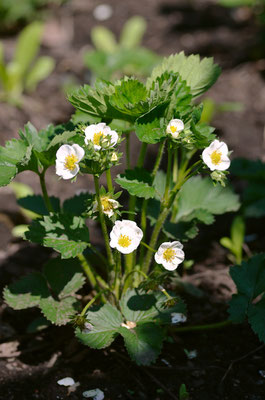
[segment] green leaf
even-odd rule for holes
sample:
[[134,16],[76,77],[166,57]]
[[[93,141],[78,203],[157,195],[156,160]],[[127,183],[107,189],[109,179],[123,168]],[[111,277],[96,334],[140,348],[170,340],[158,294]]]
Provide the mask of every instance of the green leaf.
[[43,129],[39,131],[29,122],[24,126],[24,131],[20,130],[19,133],[20,137],[29,145],[32,145],[33,149],[40,153],[46,151],[50,142],[54,135],[54,126],[52,125],[48,125],[46,129]]
[[263,297],[258,303],[249,305],[248,316],[249,322],[253,330],[258,336],[260,340],[261,341],[265,342],[265,298],[263,295]]
[[252,182],[259,182],[261,181],[265,182],[265,163],[264,163],[260,160],[249,160],[245,158],[237,158],[232,161],[230,171],[232,174],[240,178],[248,180]]
[[161,328],[153,323],[148,323],[137,326],[133,329],[129,329],[122,327],[119,328],[119,333],[123,336],[126,348],[131,358],[139,365],[149,365],[156,360],[162,349],[162,344],[164,336]]
[[92,325],[92,329],[88,331],[84,330],[83,331],[78,328],[76,330],[76,335],[79,340],[84,344],[96,349],[101,349],[106,347],[110,345],[118,334],[118,329],[120,328],[122,321],[122,315],[118,310],[108,303],[99,308],[97,307],[87,311],[86,317],[87,321]]
[[125,49],[133,49],[140,45],[143,36],[146,29],[146,23],[144,18],[140,16],[135,16],[126,21],[126,22],[123,27],[120,38],[120,46]]
[[73,317],[77,312],[76,308],[77,304],[77,301],[75,297],[67,297],[58,301],[53,298],[50,296],[46,298],[41,298],[39,306],[40,306],[42,312],[47,319],[53,323],[57,325],[64,325],[69,322],[70,322]]
[[116,181],[122,188],[127,190],[131,195],[135,195],[139,197],[147,199],[155,197],[155,189],[152,185],[152,179],[150,174],[145,169],[136,167],[134,170],[126,170],[124,174],[118,175]]
[[86,212],[87,209],[94,199],[93,195],[88,193],[80,193],[80,194],[73,197],[65,200],[63,204],[63,209],[64,213],[79,216]]
[[114,34],[108,29],[102,26],[97,26],[91,29],[91,39],[95,47],[100,51],[102,51],[108,53],[112,53],[116,51],[117,47],[117,43]]
[[77,259],[63,260],[59,258],[48,260],[48,262],[44,268],[44,274],[48,281],[50,286],[54,293],[56,293],[60,299],[70,295],[76,292],[83,286],[85,282],[85,278],[81,269],[80,264]]
[[[27,210],[29,210],[39,215],[49,215],[49,212],[46,207],[43,197],[40,195],[31,195],[21,198],[18,199],[17,202],[20,206]],[[60,199],[52,196],[51,195],[50,199],[53,209],[57,212],[61,211],[60,210]]]
[[39,22],[34,22],[25,28],[23,30],[20,34],[18,40],[14,57],[14,62],[18,64],[23,74],[25,74],[28,69],[39,51],[42,33],[43,31],[43,24]]
[[218,184],[214,186],[210,178],[192,177],[184,184],[179,194],[178,209],[176,217],[176,221],[190,221],[196,218],[205,223],[211,223],[213,220],[211,215],[219,215],[228,212],[236,211],[240,208],[239,197],[228,187],[225,188]]
[[265,291],[265,253],[259,254],[253,257],[249,260],[247,262],[243,261],[241,265],[237,265],[230,268],[230,274],[237,287],[239,293],[247,296],[250,302],[258,296]]
[[249,300],[248,297],[243,294],[233,294],[232,298],[229,303],[229,310],[228,310],[230,317],[231,320],[236,323],[243,323],[246,318],[249,304]]
[[184,51],[164,59],[162,63],[156,67],[154,69],[150,77],[147,81],[147,88],[150,87],[155,79],[162,74],[167,71],[171,71],[175,73],[179,73],[182,79],[186,81],[187,84],[190,88],[193,96],[198,96],[205,92],[214,84],[221,72],[220,68],[214,63],[212,58],[205,58],[201,60],[200,59],[199,55],[195,55],[185,56]]
[[141,82],[136,79],[132,78],[125,78],[117,85],[115,85],[115,92],[111,95],[109,100],[111,105],[116,109],[128,115],[135,117],[137,117],[143,114],[149,110],[148,102],[147,104],[146,100],[147,96],[147,92],[145,86]]
[[26,77],[25,86],[26,90],[30,91],[34,91],[36,87],[39,82],[45,79],[50,75],[53,70],[55,66],[55,62],[51,57],[45,56],[43,56],[38,58],[34,65]]
[[50,142],[47,148],[47,150],[52,149],[50,148],[57,146],[59,143],[60,145],[68,143],[68,141],[72,139],[76,134],[76,132],[74,131],[64,131],[64,132],[60,134],[56,134],[52,140]]
[[204,123],[200,123],[195,125],[196,124],[192,123],[191,128],[193,135],[195,139],[195,144],[198,149],[203,149],[209,145],[216,137],[213,133],[215,129],[215,128],[212,127]]
[[41,298],[50,296],[46,282],[42,274],[35,272],[23,278],[5,288],[3,293],[4,299],[9,306],[16,310],[26,309],[31,307],[38,306],[40,302]]
[[147,293],[142,290],[134,289],[129,289],[122,297],[120,301],[120,305],[122,313],[127,321],[134,322],[138,324],[157,321],[162,322],[167,324],[171,323],[171,313],[176,312],[185,313],[186,309],[185,305],[179,298],[179,302],[172,307],[168,308],[164,307],[167,297],[160,291]]
[[0,146],[0,186],[4,186],[10,183],[12,179],[16,176],[17,172],[17,166],[24,158],[26,154],[27,150],[27,145],[21,140],[13,139],[6,142],[5,147]]
[[[264,296],[265,288],[265,252],[252,257],[252,258],[248,261],[230,268],[230,274],[237,287],[238,293],[233,295],[229,305],[229,309],[230,319],[234,322],[243,322],[247,316],[247,318],[254,332],[259,336],[260,340],[265,341],[265,300]],[[261,301],[255,302],[259,295],[262,295]]]
[[51,247],[60,253],[63,259],[69,258],[73,258],[84,251],[88,247],[89,241],[89,232],[82,217],[73,216],[61,214],[53,214],[55,215],[45,216],[41,219],[35,221],[29,226],[29,230],[25,234],[26,239],[32,242],[41,244],[45,247]]
[[135,126],[135,132],[139,140],[146,143],[154,144],[158,142],[162,139],[166,137],[166,130],[164,124],[164,120],[162,120],[156,119],[149,123],[136,123]]

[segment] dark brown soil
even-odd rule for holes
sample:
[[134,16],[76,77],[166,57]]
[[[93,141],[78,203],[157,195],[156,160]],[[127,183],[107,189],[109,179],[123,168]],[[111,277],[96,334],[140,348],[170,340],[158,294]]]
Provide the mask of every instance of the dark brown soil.
[[[74,339],[71,327],[57,328],[51,327],[35,335],[26,333],[27,326],[38,314],[37,310],[13,311],[2,303],[0,310],[0,342],[6,345],[4,353],[0,351],[0,400],[31,400],[82,399],[82,391],[97,388],[104,391],[106,399],[142,399],[150,400],[177,399],[180,385],[185,382],[192,400],[265,400],[265,380],[260,371],[265,370],[264,363],[265,348],[260,344],[248,325],[227,327],[219,330],[177,334],[172,331],[157,363],[153,367],[141,368],[131,363],[123,347],[122,340],[117,340],[114,346],[104,351],[94,351],[81,345]],[[113,16],[103,24],[118,34],[125,20],[138,13],[147,19],[148,29],[143,44],[164,55],[183,50],[187,53],[198,53],[204,56],[213,56],[223,69],[221,77],[208,94],[218,103],[233,101],[241,102],[244,106],[244,112],[217,114],[212,124],[218,129],[218,133],[234,151],[233,155],[251,158],[264,158],[264,128],[265,88],[263,75],[265,62],[264,45],[262,41],[262,28],[248,9],[234,10],[223,9],[210,0],[180,1],[147,0],[143,2],[132,0],[112,0]],[[91,13],[99,2],[94,0],[73,0],[54,13],[47,23],[42,52],[53,56],[56,60],[56,69],[48,79],[40,85],[34,94],[25,98],[23,108],[17,109],[5,104],[0,107],[0,142],[16,137],[18,130],[29,120],[38,128],[43,128],[49,123],[61,123],[67,121],[73,111],[62,90],[62,85],[73,77],[78,84],[89,80],[89,72],[83,67],[82,56],[85,48],[91,47],[90,28],[98,23]],[[227,319],[226,304],[234,290],[228,271],[226,252],[217,244],[221,236],[228,235],[231,217],[217,219],[216,225],[202,230],[200,235],[186,250],[187,258],[197,260],[193,269],[185,278],[203,290],[204,296],[199,299],[186,296],[189,311],[188,324],[204,324]],[[11,227],[24,221],[18,209],[11,188],[0,188],[0,277],[1,287],[34,270],[38,270],[51,255],[50,251],[12,238]],[[59,183],[52,168],[49,172],[48,189],[50,194],[68,197],[78,190],[92,186],[92,180],[80,176],[75,184]],[[57,380],[69,376],[81,383],[74,393],[68,393],[68,389],[57,384]],[[24,172],[16,179],[32,186],[36,193],[40,192],[38,180],[30,174]],[[248,233],[263,232],[264,221],[250,221]],[[16,37],[4,37],[3,42],[10,60]],[[190,361],[183,350],[197,350],[197,357]],[[261,238],[254,246],[254,250],[263,251]],[[96,244],[100,244],[100,235],[96,229],[93,238]],[[134,143],[133,153],[137,152],[138,144]]]

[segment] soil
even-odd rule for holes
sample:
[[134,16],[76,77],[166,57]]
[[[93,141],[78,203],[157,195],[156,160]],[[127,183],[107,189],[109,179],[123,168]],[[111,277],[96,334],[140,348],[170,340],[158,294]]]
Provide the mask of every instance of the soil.
[[[265,400],[265,368],[264,363],[265,349],[247,324],[239,326],[230,325],[220,330],[179,333],[172,331],[156,364],[147,368],[138,367],[129,360],[121,340],[117,340],[113,346],[103,351],[97,351],[86,348],[75,340],[71,327],[51,327],[34,334],[27,333],[27,327],[32,320],[39,315],[37,310],[14,311],[1,302],[0,313],[0,400],[30,400],[81,399],[83,391],[96,388],[103,390],[106,399],[141,399],[152,400],[177,399],[180,385],[185,382],[191,400]],[[263,38],[264,30],[250,10],[245,8],[235,10],[222,8],[211,0],[183,1],[147,0],[143,2],[132,0],[111,0],[113,15],[104,24],[118,35],[125,20],[134,15],[141,14],[147,19],[148,28],[143,44],[164,56],[183,50],[188,54],[198,53],[202,56],[212,56],[223,69],[222,75],[207,95],[218,103],[235,101],[242,103],[245,109],[241,112],[217,113],[212,123],[218,133],[234,151],[233,157],[261,158],[265,160],[264,126],[265,88],[264,79],[265,59]],[[90,74],[83,66],[82,55],[85,49],[91,48],[90,29],[99,23],[93,16],[93,11],[99,2],[95,0],[72,0],[60,8],[56,8],[47,21],[42,52],[53,56],[56,61],[56,69],[47,80],[41,83],[33,95],[25,97],[23,107],[18,109],[6,104],[0,104],[0,143],[17,136],[18,131],[29,120],[38,128],[43,128],[49,123],[65,123],[73,112],[72,106],[66,101],[62,86],[71,80],[81,84],[89,80]],[[235,289],[228,273],[229,265],[226,251],[218,244],[220,237],[229,234],[229,226],[232,216],[219,217],[213,226],[200,229],[200,234],[186,249],[187,258],[196,260],[194,267],[184,278],[202,290],[204,296],[197,298],[183,294],[189,309],[188,323],[192,325],[222,321],[227,318],[227,303]],[[10,188],[0,188],[0,288],[37,269],[52,255],[52,251],[12,238],[11,227],[26,221],[17,206],[13,193]],[[48,179],[48,190],[51,195],[59,195],[64,198],[71,196],[75,192],[93,184],[80,176],[73,186],[57,180],[51,168]],[[262,251],[264,242],[264,221],[249,220],[247,227],[248,234],[257,233],[258,240],[251,244],[251,251]],[[40,192],[38,179],[24,172],[16,179],[32,186],[36,193]],[[72,392],[56,382],[67,375],[81,384]],[[7,59],[11,58],[16,36],[5,36],[3,40]],[[95,227],[93,238],[96,244],[100,244],[100,236]],[[190,360],[186,353],[196,349],[197,356]],[[132,153],[138,153],[139,143],[134,142]]]

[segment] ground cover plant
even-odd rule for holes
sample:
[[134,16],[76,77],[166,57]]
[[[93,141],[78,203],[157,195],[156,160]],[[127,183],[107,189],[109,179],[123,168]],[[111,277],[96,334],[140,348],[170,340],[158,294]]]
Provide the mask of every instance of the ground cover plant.
[[[94,87],[86,85],[68,96],[77,110],[87,114],[89,122],[76,124],[71,121],[65,125],[54,126],[38,131],[29,122],[20,133],[20,139],[13,139],[0,149],[1,162],[0,181],[1,186],[9,184],[18,173],[28,170],[38,175],[43,196],[30,195],[18,200],[20,206],[39,215],[24,232],[25,239],[53,249],[61,255],[46,262],[42,273],[34,273],[4,288],[4,300],[16,310],[39,306],[46,322],[60,325],[73,324],[77,338],[86,345],[98,349],[108,347],[118,335],[122,336],[129,354],[137,364],[147,365],[155,361],[160,352],[169,327],[187,320],[187,309],[174,284],[177,268],[185,260],[185,243],[198,234],[198,224],[212,224],[216,215],[238,210],[240,206],[238,197],[227,183],[227,172],[230,165],[230,153],[225,143],[216,138],[213,127],[201,122],[202,105],[198,103],[198,97],[209,89],[218,77],[220,70],[212,59],[189,56],[179,53],[166,58],[161,65],[155,68],[145,84],[134,78],[124,78],[114,83],[98,79]],[[232,298],[230,306],[230,319],[216,324],[220,326],[248,318],[254,331],[264,340],[263,299],[253,303],[263,292],[264,255],[260,254],[239,266],[232,267],[231,274],[239,292]],[[78,173],[93,175],[94,187],[63,202],[47,193],[45,175],[49,166],[68,185],[78,179]],[[89,219],[99,221],[105,245],[105,251],[94,246],[87,223]],[[111,172],[112,167],[118,164],[123,156],[119,146],[123,139],[126,143],[125,150],[126,170],[113,179],[124,190],[116,192]],[[136,135],[141,143],[141,149],[135,166],[130,156],[131,135]],[[145,163],[147,146],[156,147],[157,153],[153,165]],[[85,276],[89,283],[90,291],[82,298],[77,292],[85,285]],[[105,174],[107,187],[100,186],[99,178]],[[201,330],[203,326],[187,327],[175,328]],[[161,168],[163,157],[167,164],[166,173]],[[126,192],[129,198],[126,208]]]

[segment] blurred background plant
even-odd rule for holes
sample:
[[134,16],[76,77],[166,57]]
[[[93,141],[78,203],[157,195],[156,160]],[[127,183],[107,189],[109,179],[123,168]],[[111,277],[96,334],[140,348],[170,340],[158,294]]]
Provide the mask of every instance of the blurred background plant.
[[6,32],[8,30],[12,30],[16,29],[18,25],[23,25],[36,19],[40,19],[44,15],[46,10],[48,6],[55,5],[60,5],[68,0],[0,0],[0,31]]
[[85,53],[84,58],[84,63],[92,72],[92,83],[97,78],[101,78],[107,80],[111,80],[118,79],[125,75],[130,76],[134,75],[139,78],[143,78],[149,75],[155,65],[161,61],[161,57],[145,47],[141,46],[142,39],[146,29],[146,24],[145,19],[139,16],[134,16],[125,23],[121,32],[119,41],[118,43],[113,33],[105,27],[99,25],[91,29],[91,39],[95,49]]
[[22,94],[25,92],[33,92],[40,81],[46,79],[51,73],[55,65],[55,61],[50,56],[43,56],[37,57],[40,49],[42,33],[43,33],[43,24],[39,22],[35,22],[25,27],[18,37],[15,50],[12,61],[6,64],[4,58],[4,51],[2,43],[0,43],[0,81],[1,85],[0,94],[0,100],[18,106],[22,105]]

